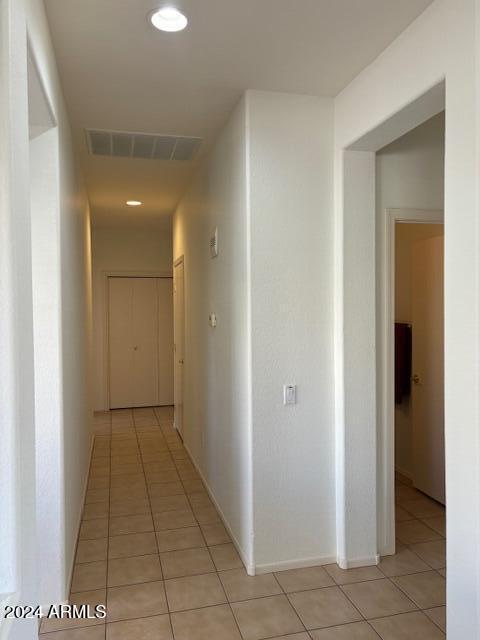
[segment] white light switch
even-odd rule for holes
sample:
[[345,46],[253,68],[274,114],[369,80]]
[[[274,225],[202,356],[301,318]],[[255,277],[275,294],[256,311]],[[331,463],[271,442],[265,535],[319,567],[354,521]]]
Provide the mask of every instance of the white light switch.
[[209,317],[209,325],[213,328],[215,328],[217,325],[217,318],[215,313],[211,313]]
[[296,385],[284,385],[284,405],[291,404],[296,404]]

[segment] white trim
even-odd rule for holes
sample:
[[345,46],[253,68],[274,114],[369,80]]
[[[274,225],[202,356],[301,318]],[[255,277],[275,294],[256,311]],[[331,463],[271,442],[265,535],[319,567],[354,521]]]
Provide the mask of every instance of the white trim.
[[322,566],[336,563],[336,558],[333,556],[318,556],[316,557],[300,558],[272,563],[261,564],[255,565],[255,575],[259,575],[268,573],[286,571],[285,570],[307,568],[317,566]]
[[104,411],[110,411],[109,384],[109,333],[108,329],[109,321],[109,299],[108,278],[113,277],[152,278],[173,278],[173,271],[168,270],[156,271],[142,270],[144,271],[126,270],[103,270],[102,273],[104,297],[103,339],[102,350],[103,367]]
[[380,379],[381,414],[379,424],[378,493],[378,543],[380,555],[391,555],[395,553],[395,417],[394,390],[394,332],[395,308],[395,223],[443,224],[444,220],[443,210],[387,208],[381,224],[381,238],[382,246],[380,270],[381,286],[380,307],[382,311],[381,336],[381,360],[382,372]]
[[378,554],[372,557],[360,558],[348,560],[344,558],[339,558],[337,561],[339,567],[344,570],[357,568],[369,566],[375,566],[379,564],[380,560],[380,556]]
[[191,460],[197,472],[200,476],[209,496],[213,503],[221,519],[223,524],[227,530],[238,553],[247,571],[248,575],[255,576],[255,566],[248,562],[247,554],[243,550],[238,541],[231,528],[206,479],[200,468],[197,464],[187,444],[184,442],[183,444],[188,453]]

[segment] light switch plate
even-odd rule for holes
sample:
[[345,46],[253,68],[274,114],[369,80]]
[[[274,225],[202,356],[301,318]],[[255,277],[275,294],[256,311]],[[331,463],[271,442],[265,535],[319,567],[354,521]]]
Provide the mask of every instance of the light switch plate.
[[284,385],[284,405],[292,404],[296,404],[296,385]]

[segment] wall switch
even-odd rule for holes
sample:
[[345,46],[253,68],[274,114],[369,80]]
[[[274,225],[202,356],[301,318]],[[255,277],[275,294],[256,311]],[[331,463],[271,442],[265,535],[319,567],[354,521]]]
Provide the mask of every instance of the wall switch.
[[292,404],[296,404],[296,385],[284,385],[284,405]]
[[209,317],[209,325],[213,328],[215,328],[217,325],[217,318],[215,313],[211,313]]

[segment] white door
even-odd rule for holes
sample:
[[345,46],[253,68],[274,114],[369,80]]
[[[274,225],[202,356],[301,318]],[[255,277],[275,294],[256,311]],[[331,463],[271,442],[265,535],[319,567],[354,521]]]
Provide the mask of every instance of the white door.
[[109,374],[110,408],[153,406],[158,403],[159,380],[158,371],[158,305],[157,278],[138,278],[110,277],[109,282]]
[[173,287],[172,278],[157,278],[158,298],[158,346],[159,380],[158,405],[166,406],[174,404],[174,382],[173,378],[174,362],[174,349],[173,304]]
[[183,436],[183,398],[184,376],[185,342],[184,292],[184,265],[183,260],[176,264],[174,270],[174,316],[175,338],[175,364],[174,368],[175,384],[174,394],[175,398],[175,426],[179,433]]
[[414,486],[441,503],[445,504],[445,461],[444,438],[444,274],[444,260],[443,235],[414,243],[412,250],[412,326],[413,356],[412,369],[413,373],[412,398]]

